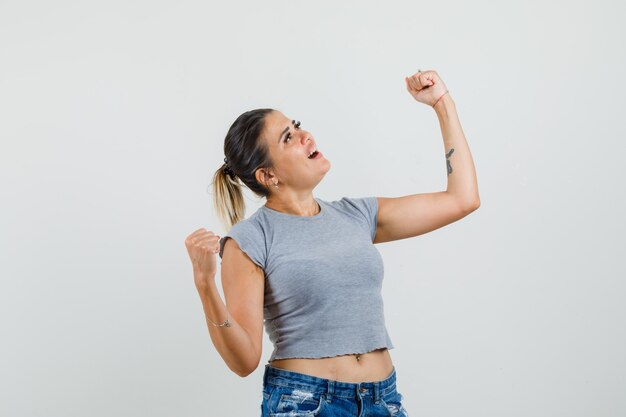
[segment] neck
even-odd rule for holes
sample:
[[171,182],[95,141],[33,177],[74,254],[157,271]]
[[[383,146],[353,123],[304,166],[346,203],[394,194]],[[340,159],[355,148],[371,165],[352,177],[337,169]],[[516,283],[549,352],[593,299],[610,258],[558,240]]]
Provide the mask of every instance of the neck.
[[274,199],[268,199],[265,206],[274,210],[293,215],[300,216],[313,216],[317,214],[321,211],[321,208],[312,195],[302,200],[287,200],[289,201]]

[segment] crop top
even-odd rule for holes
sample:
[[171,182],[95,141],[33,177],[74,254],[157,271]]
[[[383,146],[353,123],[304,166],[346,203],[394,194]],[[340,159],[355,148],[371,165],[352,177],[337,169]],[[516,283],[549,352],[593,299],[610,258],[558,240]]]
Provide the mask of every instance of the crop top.
[[333,202],[315,198],[322,210],[314,216],[292,215],[262,206],[248,218],[238,222],[221,238],[219,256],[222,257],[226,238],[233,238],[252,261],[263,269],[265,277],[264,296],[264,327],[274,347],[268,362],[286,358],[322,358],[357,353],[365,353],[381,348],[394,349],[385,324],[383,299],[381,293],[384,270],[383,259],[373,243],[376,232],[378,206],[377,197],[342,198]]

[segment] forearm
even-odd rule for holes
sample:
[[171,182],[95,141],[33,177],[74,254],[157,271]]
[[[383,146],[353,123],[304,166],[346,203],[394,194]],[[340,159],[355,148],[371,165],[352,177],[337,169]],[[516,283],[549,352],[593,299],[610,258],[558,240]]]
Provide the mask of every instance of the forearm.
[[456,197],[464,209],[471,209],[477,207],[480,203],[477,184],[477,179],[474,165],[470,150],[463,132],[457,113],[455,104],[449,93],[441,98],[434,107],[438,118],[443,138],[446,160],[446,166],[448,182],[446,191]]
[[[227,308],[221,298],[214,280],[208,280],[209,282],[206,287],[198,290],[202,303],[206,321],[212,342],[229,368],[238,375],[244,377],[248,375],[251,369],[254,369],[258,364],[258,359],[252,341],[247,332],[243,327],[238,324],[232,315],[227,314]],[[221,325],[228,318],[230,326],[225,326],[219,327],[212,324],[211,321]]]

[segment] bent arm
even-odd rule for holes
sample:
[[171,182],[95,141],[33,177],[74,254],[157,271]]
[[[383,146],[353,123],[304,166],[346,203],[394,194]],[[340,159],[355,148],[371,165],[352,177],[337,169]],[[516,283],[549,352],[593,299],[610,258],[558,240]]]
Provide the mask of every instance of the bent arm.
[[[227,365],[233,372],[242,377],[249,375],[258,366],[260,353],[257,353],[258,347],[256,347],[246,329],[239,324],[231,314],[227,314],[226,306],[220,296],[214,279],[206,281],[211,282],[204,288],[198,291],[202,302],[206,321],[212,342]],[[218,324],[222,324],[228,318],[231,327],[218,327],[212,324],[209,319]]]

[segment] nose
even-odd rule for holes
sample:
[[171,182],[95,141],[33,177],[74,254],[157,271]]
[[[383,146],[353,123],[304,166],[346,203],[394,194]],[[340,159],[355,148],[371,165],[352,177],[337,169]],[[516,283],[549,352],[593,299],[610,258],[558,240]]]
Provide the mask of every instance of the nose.
[[309,136],[307,135],[305,136],[303,136],[301,140],[301,142],[304,146],[307,142],[307,141],[311,140]]

